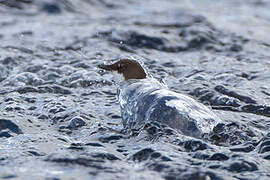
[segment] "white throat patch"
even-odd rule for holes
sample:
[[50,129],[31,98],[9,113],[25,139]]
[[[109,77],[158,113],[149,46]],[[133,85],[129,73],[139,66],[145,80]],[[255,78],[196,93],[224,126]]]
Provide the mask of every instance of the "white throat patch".
[[115,71],[113,71],[112,75],[113,73],[113,80],[119,84],[121,82],[125,80],[123,75],[118,73]]

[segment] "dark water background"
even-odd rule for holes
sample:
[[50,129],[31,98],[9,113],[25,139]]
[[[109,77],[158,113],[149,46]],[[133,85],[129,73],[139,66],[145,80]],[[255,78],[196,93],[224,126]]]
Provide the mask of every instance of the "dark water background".
[[[173,0],[159,1],[155,0],[143,1],[119,0],[115,1],[103,0],[53,0],[49,1],[33,0],[0,0],[0,179],[7,179],[157,179],[175,180],[182,179],[270,179],[270,24],[270,0],[221,0],[217,1],[203,0]],[[147,124],[140,131],[132,132],[123,131],[120,114],[120,109],[116,95],[117,86],[112,74],[99,70],[96,65],[123,57],[139,59],[144,62],[146,68],[157,78],[162,78],[174,91],[186,94],[211,107],[220,116],[224,123],[215,128],[213,133],[205,135],[201,140],[183,136],[175,131],[155,123]]]

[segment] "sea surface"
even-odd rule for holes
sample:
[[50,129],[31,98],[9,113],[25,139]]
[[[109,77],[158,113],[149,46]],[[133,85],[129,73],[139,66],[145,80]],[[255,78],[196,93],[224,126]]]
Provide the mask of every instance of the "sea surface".
[[[221,0],[217,1],[205,0],[153,0],[143,1],[121,0],[0,0],[0,179],[39,179],[54,180],[71,179],[126,180],[144,179],[167,180],[231,180],[235,179],[250,180],[270,180],[270,16],[270,0]],[[98,69],[97,64],[114,62],[120,58],[129,58],[139,60],[153,77],[165,82],[173,91],[187,95],[211,108],[223,122],[214,128],[213,132],[204,135],[200,139],[185,136],[174,129],[155,123],[147,123],[140,129],[135,130],[123,128],[119,103],[117,97],[118,82],[111,73]]]

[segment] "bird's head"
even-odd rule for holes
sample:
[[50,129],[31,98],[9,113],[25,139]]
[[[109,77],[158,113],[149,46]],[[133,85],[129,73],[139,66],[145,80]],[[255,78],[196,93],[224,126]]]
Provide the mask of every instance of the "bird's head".
[[145,71],[141,65],[137,61],[128,59],[122,59],[112,64],[108,65],[98,65],[98,67],[102,69],[111,71],[115,71],[124,76],[125,80],[134,79],[142,79],[146,78],[146,74]]

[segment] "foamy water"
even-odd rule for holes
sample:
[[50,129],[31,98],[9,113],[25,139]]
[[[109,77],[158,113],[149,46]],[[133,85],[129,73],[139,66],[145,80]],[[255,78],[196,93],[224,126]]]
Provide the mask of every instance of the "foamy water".
[[214,126],[221,122],[220,118],[215,115],[209,108],[193,99],[188,96],[171,91],[163,84],[152,78],[149,78],[141,80],[133,80],[125,81],[121,83],[118,91],[118,95],[121,108],[122,118],[124,126],[131,128],[140,128],[144,123],[154,121],[160,122],[169,126],[179,131],[185,135],[199,137],[204,133],[210,133]]

